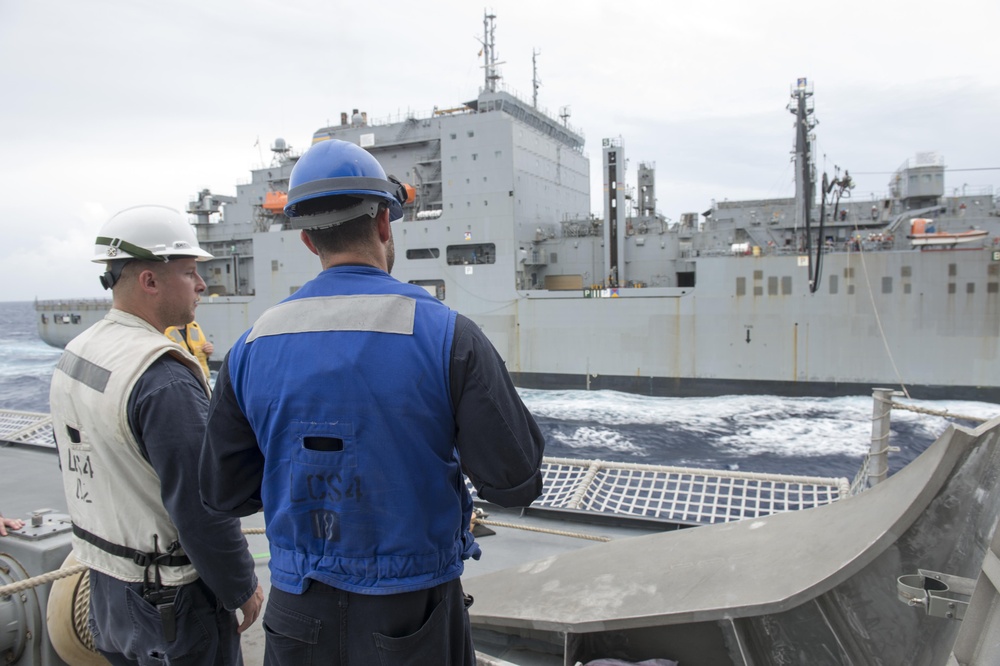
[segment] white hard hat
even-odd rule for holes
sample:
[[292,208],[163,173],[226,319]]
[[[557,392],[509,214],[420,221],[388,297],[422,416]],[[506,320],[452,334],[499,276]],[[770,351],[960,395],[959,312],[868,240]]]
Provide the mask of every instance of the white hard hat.
[[192,226],[180,212],[168,207],[156,205],[144,205],[128,208],[114,215],[102,227],[95,242],[95,255],[92,260],[99,263],[127,259],[139,259],[155,261],[168,261],[170,257],[193,257],[198,261],[206,261],[213,258],[211,254],[201,249]]

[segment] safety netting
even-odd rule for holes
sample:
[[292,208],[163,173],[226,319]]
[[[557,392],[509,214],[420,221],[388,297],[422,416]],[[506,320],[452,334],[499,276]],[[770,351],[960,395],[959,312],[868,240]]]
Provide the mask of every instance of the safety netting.
[[0,410],[0,442],[5,442],[19,444],[30,444],[40,446],[55,447],[52,431],[52,422],[49,414],[11,410]]
[[733,521],[804,509],[831,503],[850,495],[850,485],[847,479],[649,465],[545,457],[543,465],[544,485],[542,496],[531,506],[586,511],[692,524],[708,524]]

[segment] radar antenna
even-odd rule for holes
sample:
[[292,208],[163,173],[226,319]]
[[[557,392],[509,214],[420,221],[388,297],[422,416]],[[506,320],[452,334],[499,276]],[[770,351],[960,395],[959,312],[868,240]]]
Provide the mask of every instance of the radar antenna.
[[274,140],[270,149],[273,153],[271,165],[275,166],[286,160],[291,150],[291,148],[283,138],[279,137]]

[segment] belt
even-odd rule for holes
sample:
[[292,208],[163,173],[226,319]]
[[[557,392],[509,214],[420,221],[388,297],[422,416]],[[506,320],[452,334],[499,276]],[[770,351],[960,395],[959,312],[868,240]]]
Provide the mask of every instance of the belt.
[[175,547],[168,548],[168,553],[146,552],[112,543],[88,531],[74,523],[72,527],[74,535],[108,553],[131,560],[140,566],[145,567],[155,564],[174,567],[192,564],[186,555],[170,555],[169,553]]

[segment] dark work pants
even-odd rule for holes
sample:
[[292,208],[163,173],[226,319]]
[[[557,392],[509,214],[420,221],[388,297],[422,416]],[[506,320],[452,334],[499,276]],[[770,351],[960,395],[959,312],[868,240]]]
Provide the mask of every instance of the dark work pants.
[[216,601],[210,590],[200,580],[179,588],[175,602],[176,622],[176,639],[170,643],[164,639],[159,610],[142,598],[142,584],[124,582],[90,569],[90,611],[89,622],[97,648],[113,666],[243,666],[235,614],[224,609]]
[[468,615],[460,580],[456,579],[431,589],[392,595],[366,595],[347,592],[313,581],[302,595],[286,593],[272,586],[265,609],[263,621],[266,638],[264,666],[429,666],[474,666],[475,660]]

